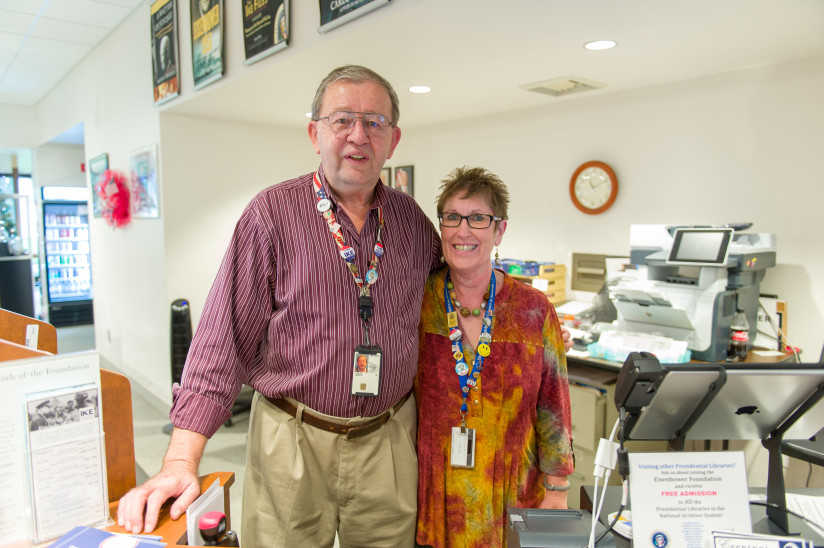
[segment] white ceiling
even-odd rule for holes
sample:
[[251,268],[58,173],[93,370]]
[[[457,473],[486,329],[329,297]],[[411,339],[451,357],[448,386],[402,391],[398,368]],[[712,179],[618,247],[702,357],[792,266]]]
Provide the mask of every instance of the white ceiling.
[[[219,82],[187,101],[172,101],[168,108],[177,113],[260,123],[306,125],[304,115],[318,83],[330,68],[347,62],[371,66],[393,83],[401,98],[401,128],[406,128],[545,105],[737,70],[824,55],[824,0],[475,0],[394,0],[387,6],[317,39],[317,47],[302,47],[299,53],[286,50],[263,62],[271,65],[232,82]],[[606,88],[557,98],[522,90],[519,86],[571,75],[603,83]],[[609,51],[591,52],[582,47],[586,41],[612,38],[619,46]],[[429,95],[412,95],[407,87],[425,83],[434,89]],[[314,5],[304,16],[317,18],[317,0],[299,0]],[[334,47],[323,47],[323,38],[334,39]],[[298,30],[316,34],[314,24]],[[298,11],[293,8],[292,25]]]
[[[161,107],[174,112],[258,123],[301,126],[317,83],[332,66],[352,62],[373,67],[393,83],[401,96],[402,128],[514,110],[765,65],[824,55],[824,0],[509,0],[399,0],[326,35],[316,35],[317,0],[291,0],[293,36],[304,32],[303,41],[266,60],[243,78],[218,82],[199,92],[184,88],[180,97]],[[147,0],[0,0],[0,104],[35,105],[108,33]],[[558,98],[526,91],[519,86],[570,75],[603,83],[606,88]],[[583,49],[584,41],[609,38],[618,42],[616,49],[594,53]],[[434,89],[429,95],[411,95],[406,87],[425,83]],[[241,0],[226,0],[228,19],[240,17],[240,7],[229,4]],[[314,47],[332,39],[335,47]]]
[[0,103],[31,106],[39,101],[80,61],[104,38],[145,0],[0,0]]

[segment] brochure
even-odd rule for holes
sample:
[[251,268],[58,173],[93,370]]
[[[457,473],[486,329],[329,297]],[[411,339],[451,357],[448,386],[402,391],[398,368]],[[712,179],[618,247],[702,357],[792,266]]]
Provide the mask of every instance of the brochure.
[[629,455],[630,469],[629,484],[632,513],[633,545],[637,548],[703,548],[710,542],[712,531],[722,529],[748,534],[752,532],[744,456],[742,452],[726,451],[722,452],[701,452],[633,453]]
[[0,447],[0,531],[3,531],[1,545],[23,541],[42,542],[59,536],[79,525],[95,525],[104,523],[108,518],[108,499],[106,489],[105,450],[101,417],[99,356],[95,351],[0,362],[0,434],[5,441]]

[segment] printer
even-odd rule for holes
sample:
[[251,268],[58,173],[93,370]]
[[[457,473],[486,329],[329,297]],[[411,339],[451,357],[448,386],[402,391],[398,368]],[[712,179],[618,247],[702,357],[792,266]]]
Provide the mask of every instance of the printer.
[[630,263],[639,265],[639,275],[633,278],[621,278],[609,287],[609,294],[617,312],[617,327],[619,331],[655,334],[686,342],[693,358],[704,361],[716,362],[725,360],[731,322],[738,309],[743,311],[750,326],[749,341],[755,341],[760,285],[767,269],[776,265],[776,238],[774,234],[747,233],[750,223],[715,226],[631,225],[630,230]]

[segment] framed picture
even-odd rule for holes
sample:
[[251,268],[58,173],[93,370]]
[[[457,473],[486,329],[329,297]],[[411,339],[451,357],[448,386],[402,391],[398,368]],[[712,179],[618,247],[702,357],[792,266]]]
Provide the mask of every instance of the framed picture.
[[88,161],[88,169],[91,187],[91,192],[93,200],[93,213],[94,217],[103,217],[103,206],[101,203],[100,198],[96,190],[97,185],[103,174],[109,168],[107,152],[92,158]]
[[223,51],[223,0],[190,0],[190,10],[194,90],[199,89],[223,77],[224,68]]
[[393,187],[407,194],[414,196],[414,166],[400,166],[394,168],[394,182]]
[[391,167],[384,167],[381,171],[380,175],[380,179],[383,184],[391,188],[391,183],[392,179],[391,174]]
[[244,28],[245,65],[250,65],[276,52],[286,48],[288,44],[289,28],[289,0],[244,0],[243,4]]
[[177,35],[178,35],[176,15],[176,0],[157,0],[151,4],[152,56],[154,95],[154,104],[161,104],[179,95],[179,64]]
[[388,4],[390,0],[369,0],[345,1],[341,2],[337,1],[319,0],[320,14],[320,26],[317,30],[322,33],[327,32],[378,8]]
[[159,217],[159,202],[156,145],[152,144],[146,147],[132,151],[129,158],[129,163],[132,174],[132,217],[153,218]]

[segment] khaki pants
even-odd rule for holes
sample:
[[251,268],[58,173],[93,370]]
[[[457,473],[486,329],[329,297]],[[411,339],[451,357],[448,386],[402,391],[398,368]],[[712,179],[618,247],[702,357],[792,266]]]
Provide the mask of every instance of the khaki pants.
[[[332,547],[337,530],[341,547],[414,547],[417,504],[417,460],[415,451],[416,409],[413,397],[379,430],[360,438],[349,440],[338,434],[329,433],[303,423],[270,403],[256,392],[252,405],[247,446],[247,464],[243,494],[241,546],[253,548],[274,547]],[[312,412],[328,421],[357,423],[369,419],[336,419]]]

